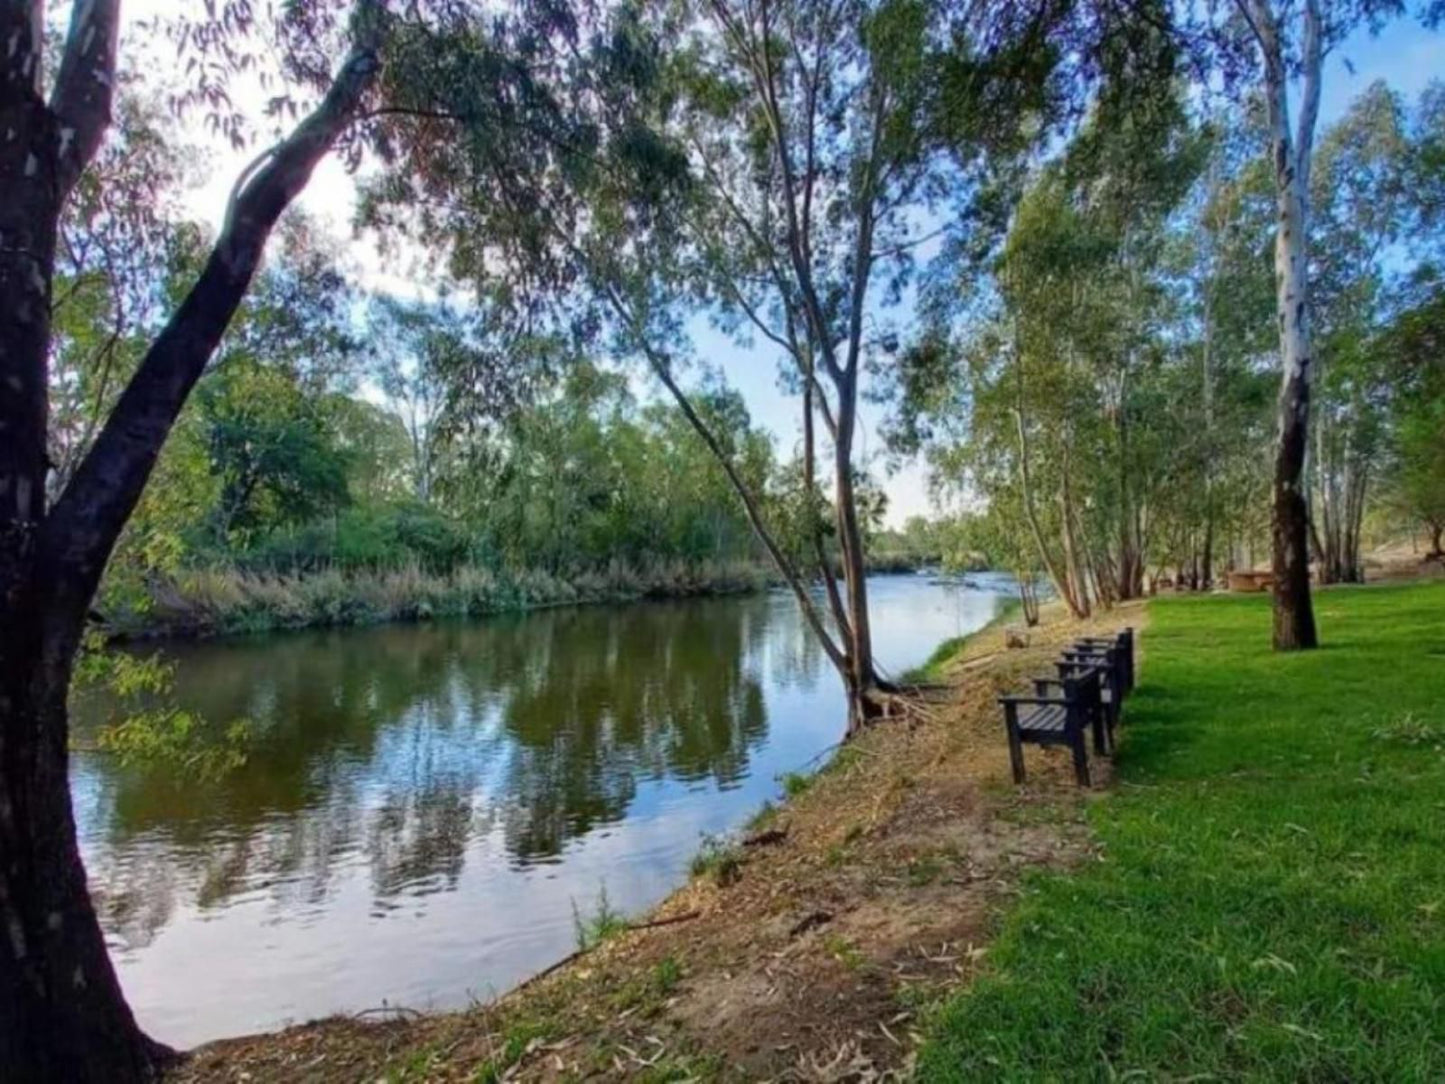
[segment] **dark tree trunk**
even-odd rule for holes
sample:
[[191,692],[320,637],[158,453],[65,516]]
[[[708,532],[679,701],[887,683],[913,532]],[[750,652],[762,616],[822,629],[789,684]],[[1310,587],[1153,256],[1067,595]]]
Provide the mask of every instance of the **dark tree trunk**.
[[168,1052],[140,1032],[117,981],[86,885],[69,796],[67,692],[85,617],[113,547],[143,490],[169,429],[244,294],[271,229],[356,111],[378,68],[373,47],[357,48],[320,105],[244,184],[200,279],[152,346],[93,445],[52,510],[44,506],[50,297],[56,235],[64,198],[98,145],[108,124],[118,10],[116,0],[75,4],[65,54],[50,106],[37,97],[40,4],[0,5],[0,33],[9,44],[0,69],[0,124],[16,137],[0,143],[0,376],[0,631],[0,1076],[6,1081],[124,1084],[155,1079]]
[[1304,418],[1308,410],[1308,386],[1302,378],[1287,380],[1281,399],[1281,429],[1275,469],[1272,544],[1274,582],[1273,643],[1276,650],[1308,649],[1317,646],[1317,635],[1312,606],[1310,580],[1308,511],[1300,485],[1304,454],[1305,434]]
[[6,1081],[118,1081],[154,1079],[168,1050],[144,1037],[124,999],[91,904],[76,838],[68,782],[66,699],[69,677],[69,654],[44,649],[37,606],[21,606],[0,629],[0,656],[6,663],[0,694],[0,732],[6,737],[0,755],[0,917],[7,934],[0,942],[0,1060]]

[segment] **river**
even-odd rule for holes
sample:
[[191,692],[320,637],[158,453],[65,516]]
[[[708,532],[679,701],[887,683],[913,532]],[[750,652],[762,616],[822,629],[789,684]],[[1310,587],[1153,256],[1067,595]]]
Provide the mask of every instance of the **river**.
[[[644,911],[681,883],[703,836],[733,831],[780,788],[780,774],[810,768],[841,735],[845,714],[839,684],[786,593],[564,609],[474,621],[296,633],[163,648],[177,662],[175,699],[216,725],[247,718],[253,733],[247,764],[216,782],[176,780],[174,772],[123,767],[102,754],[74,755],[72,785],[81,843],[96,902],[124,988],[143,1026],[159,1039],[182,1046],[384,1004],[424,1010],[460,1007],[501,992],[575,948],[574,907],[589,914],[602,891],[622,912]],[[891,673],[922,662],[939,641],[985,625],[1003,602],[1007,580],[985,575],[951,587],[917,576],[878,577],[869,582],[875,649],[881,666]]]

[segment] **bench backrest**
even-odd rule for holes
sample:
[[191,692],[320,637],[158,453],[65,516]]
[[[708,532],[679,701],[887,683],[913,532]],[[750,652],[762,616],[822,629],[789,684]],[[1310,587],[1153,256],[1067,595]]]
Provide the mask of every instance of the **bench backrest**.
[[1067,673],[1061,669],[1060,674],[1064,699],[1070,707],[1070,715],[1076,714],[1073,709],[1081,709],[1080,721],[1087,717],[1087,713],[1097,708],[1101,703],[1101,686],[1102,670],[1097,666],[1083,661],[1066,665]]
[[1134,684],[1134,640],[1132,628],[1127,627],[1112,638],[1085,638],[1076,642],[1073,649],[1063,652],[1066,659],[1091,655],[1106,654],[1116,675],[1115,687],[1126,693],[1132,691]]

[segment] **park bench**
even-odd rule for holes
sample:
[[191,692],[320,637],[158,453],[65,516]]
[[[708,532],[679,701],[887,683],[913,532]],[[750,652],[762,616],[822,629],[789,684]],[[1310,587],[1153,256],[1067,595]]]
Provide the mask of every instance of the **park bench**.
[[1004,712],[1014,780],[1021,785],[1026,779],[1022,748],[1026,744],[1068,746],[1072,753],[1076,777],[1080,786],[1090,786],[1090,779],[1085,734],[1086,729],[1094,730],[1097,742],[1100,738],[1098,728],[1102,717],[1101,684],[1103,667],[1087,665],[1078,667],[1071,675],[1053,679],[1040,679],[1035,692],[1043,685],[1057,684],[1061,691],[1059,696],[1036,695],[1032,696],[1008,695],[999,698]]
[[1115,637],[1084,637],[1063,652],[1057,666],[1062,674],[1065,667],[1081,664],[1101,665],[1105,667],[1101,691],[1109,747],[1111,752],[1115,744],[1115,732],[1121,719],[1123,701],[1132,690],[1134,682],[1133,641],[1132,629],[1126,628]]
[[1056,675],[1034,678],[1034,696],[1001,696],[1015,781],[1023,783],[1025,776],[1022,754],[1023,743],[1068,745],[1071,749],[1080,786],[1090,784],[1084,735],[1086,726],[1092,732],[1095,752],[1100,755],[1113,751],[1123,701],[1133,687],[1135,675],[1133,629],[1126,628],[1114,637],[1083,637],[1070,644],[1055,663]]
[[1049,696],[1054,688],[1063,689],[1067,682],[1087,677],[1090,670],[1098,671],[1099,694],[1089,721],[1095,754],[1103,756],[1112,752],[1115,716],[1107,696],[1113,676],[1108,668],[1111,662],[1103,656],[1075,659],[1062,659],[1055,662],[1056,676],[1040,676],[1033,679],[1036,694],[1041,697]]
[[1126,695],[1131,692],[1134,686],[1135,669],[1134,662],[1134,643],[1133,628],[1126,627],[1113,637],[1083,637],[1075,641],[1075,648],[1102,648],[1114,650],[1115,654],[1120,676],[1122,692]]

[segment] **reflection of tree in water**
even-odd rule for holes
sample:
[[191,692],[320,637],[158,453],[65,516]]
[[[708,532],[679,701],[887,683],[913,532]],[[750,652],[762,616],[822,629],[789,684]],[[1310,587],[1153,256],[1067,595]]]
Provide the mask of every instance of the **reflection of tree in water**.
[[516,740],[505,789],[510,799],[503,821],[509,851],[522,860],[558,854],[567,840],[622,817],[635,796],[638,781],[670,777],[689,782],[711,777],[720,787],[734,784],[746,774],[750,749],[766,735],[767,722],[760,682],[747,667],[748,643],[760,611],[701,604],[659,604],[620,611],[578,610],[558,614],[527,641],[530,657],[519,670],[502,715],[507,732]]
[[760,667],[805,669],[791,653],[794,621],[783,621],[774,601],[757,599],[565,610],[487,622],[310,634],[178,650],[177,700],[212,720],[251,718],[256,735],[247,765],[217,783],[177,780],[85,756],[82,769],[101,796],[86,828],[91,869],[106,927],[132,945],[146,942],[167,921],[177,896],[204,908],[224,905],[239,892],[263,889],[282,906],[323,904],[338,862],[365,862],[378,901],[456,887],[470,840],[498,828],[507,851],[521,862],[557,855],[569,840],[626,815],[641,782],[663,778],[731,786],[747,775],[751,751],[768,733]]

